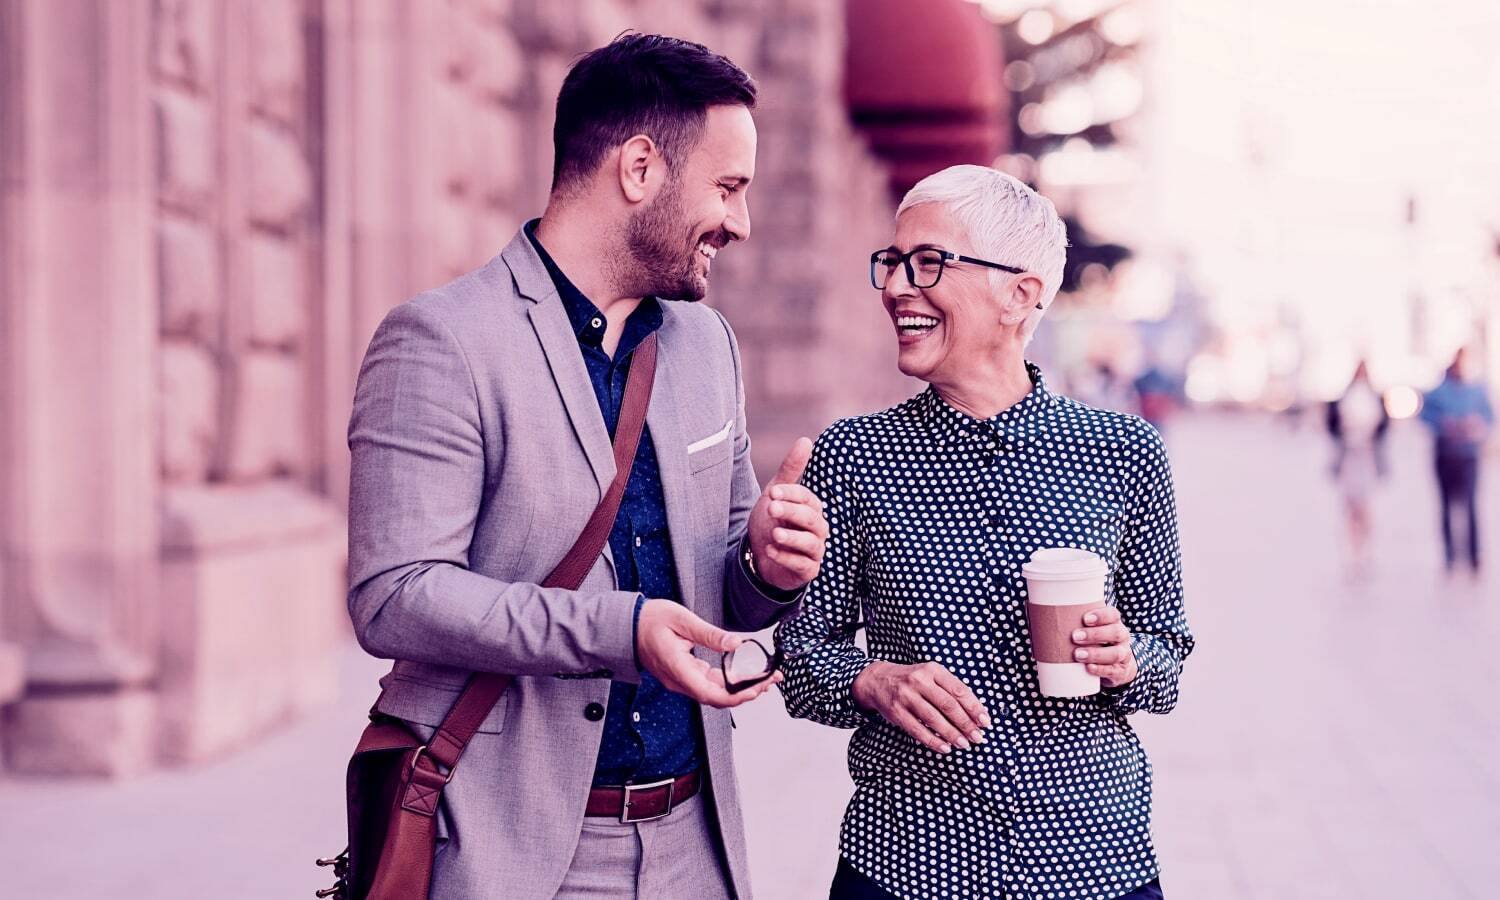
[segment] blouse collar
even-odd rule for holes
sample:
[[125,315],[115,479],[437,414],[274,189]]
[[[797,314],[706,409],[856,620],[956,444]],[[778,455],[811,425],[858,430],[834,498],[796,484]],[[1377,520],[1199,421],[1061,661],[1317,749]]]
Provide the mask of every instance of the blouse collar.
[[947,403],[931,385],[918,399],[917,408],[921,416],[943,440],[958,439],[966,440],[989,433],[1002,438],[1021,439],[1030,437],[1043,422],[1045,414],[1053,402],[1054,396],[1047,388],[1040,368],[1028,360],[1025,365],[1033,387],[1020,401],[987,420],[972,417]]

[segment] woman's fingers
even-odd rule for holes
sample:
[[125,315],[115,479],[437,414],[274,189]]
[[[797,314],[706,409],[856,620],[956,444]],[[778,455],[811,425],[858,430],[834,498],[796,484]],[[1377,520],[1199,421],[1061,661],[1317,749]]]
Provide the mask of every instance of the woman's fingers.
[[942,717],[944,724],[952,727],[964,740],[956,740],[946,733],[944,736],[959,746],[967,750],[970,743],[983,743],[983,738],[979,723],[949,690],[935,680],[919,682],[919,689],[924,700]]
[[1128,645],[1122,643],[1095,647],[1079,648],[1074,651],[1074,657],[1077,661],[1105,665],[1113,665],[1122,662],[1130,656],[1130,651]]
[[915,740],[935,752],[945,754],[951,751],[951,745],[938,736],[922,721],[913,713],[903,706],[896,706],[891,711],[890,719],[899,727]]
[[[960,704],[972,722],[983,728],[991,727],[992,721],[984,705],[965,684],[940,665],[934,663],[932,673],[935,683],[946,691]],[[982,735],[976,738],[971,734],[971,738],[978,742],[982,740]]]
[[1072,635],[1073,642],[1077,645],[1084,646],[1092,646],[1125,643],[1130,640],[1130,632],[1122,624],[1113,623],[1100,626],[1076,629]]

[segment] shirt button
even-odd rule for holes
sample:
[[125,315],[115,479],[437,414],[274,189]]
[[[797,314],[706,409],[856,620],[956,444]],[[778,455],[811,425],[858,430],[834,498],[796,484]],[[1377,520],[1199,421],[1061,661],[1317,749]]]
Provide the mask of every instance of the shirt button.
[[637,536],[634,541],[634,543],[637,548],[641,547],[643,543],[643,539],[641,537]]
[[605,709],[600,703],[589,703],[584,709],[584,715],[587,720],[596,722],[603,719],[605,714]]
[[639,712],[632,712],[632,718],[633,722],[639,723],[641,720],[641,716]]
[[602,327],[603,323],[601,318],[596,317],[591,320],[591,326],[596,329]]

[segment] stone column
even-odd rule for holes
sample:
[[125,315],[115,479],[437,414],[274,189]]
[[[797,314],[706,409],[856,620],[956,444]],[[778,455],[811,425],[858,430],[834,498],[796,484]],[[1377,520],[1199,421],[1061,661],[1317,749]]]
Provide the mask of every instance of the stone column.
[[5,767],[28,773],[118,774],[143,768],[153,755],[154,699],[146,684],[154,675],[157,479],[154,429],[156,298],[150,239],[154,196],[150,177],[149,102],[145,73],[149,3],[144,0],[61,0],[0,4],[0,294],[4,299],[0,352],[0,635],[24,648],[24,696],[3,713]]
[[336,688],[336,651],[345,632],[342,609],[343,526],[338,507],[321,494],[330,481],[324,396],[332,387],[325,351],[339,344],[326,336],[348,317],[336,298],[322,298],[322,123],[321,88],[312,78],[322,70],[321,7],[310,0],[259,0],[254,4],[163,0],[155,6],[153,74],[160,151],[158,238],[163,277],[162,562],[159,750],[167,760],[198,760],[231,750],[288,719],[330,702]]

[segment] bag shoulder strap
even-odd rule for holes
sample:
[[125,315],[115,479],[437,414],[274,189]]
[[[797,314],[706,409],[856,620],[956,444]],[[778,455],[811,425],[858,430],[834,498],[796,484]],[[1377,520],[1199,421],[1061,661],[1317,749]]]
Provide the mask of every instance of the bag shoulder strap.
[[[616,476],[572,547],[543,582],[541,586],[577,590],[602,552],[622,501],[642,434],[654,382],[657,359],[657,334],[651,334],[633,352],[613,446]],[[428,755],[451,772],[479,727],[513,681],[513,676],[499,673],[480,673],[473,675],[426,747]]]

